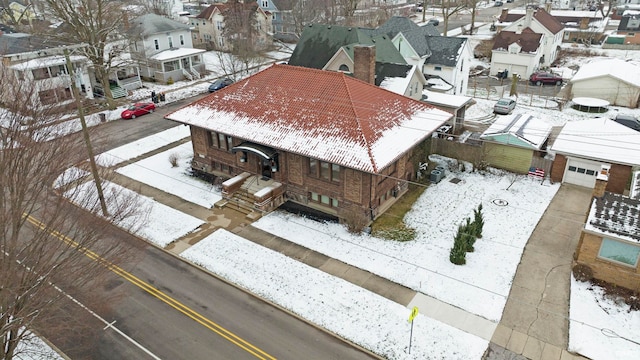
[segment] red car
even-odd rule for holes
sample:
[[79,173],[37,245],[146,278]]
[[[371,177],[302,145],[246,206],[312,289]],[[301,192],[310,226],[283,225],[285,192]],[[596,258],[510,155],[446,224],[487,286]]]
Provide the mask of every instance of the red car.
[[122,119],[135,119],[136,117],[151,113],[153,113],[156,107],[154,103],[140,102],[142,103],[136,103],[130,106],[120,114]]
[[538,86],[545,84],[562,85],[564,79],[559,75],[553,73],[547,72],[535,72],[530,77],[530,82]]

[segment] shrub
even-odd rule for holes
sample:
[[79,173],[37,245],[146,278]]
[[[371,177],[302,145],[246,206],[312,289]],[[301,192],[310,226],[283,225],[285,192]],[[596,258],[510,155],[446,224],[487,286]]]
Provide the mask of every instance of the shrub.
[[461,233],[458,234],[454,240],[454,244],[450,252],[450,262],[456,265],[462,265],[466,264],[466,245],[462,239]]
[[473,246],[476,240],[474,223],[470,223],[470,218],[467,217],[465,225],[459,226],[458,233],[460,233],[463,241],[465,245],[465,250],[468,252],[474,252],[474,248]]
[[369,222],[369,220],[365,214],[356,206],[352,206],[343,213],[343,222],[347,227],[347,229],[350,233],[357,234],[361,233],[365,227]]
[[169,161],[172,167],[178,167],[178,163],[179,157],[177,153],[174,152],[169,155]]
[[174,81],[172,77],[169,77],[167,80],[167,85],[171,85],[174,84]]
[[482,238],[482,232],[484,223],[482,211],[482,203],[480,203],[477,209],[478,210],[474,210],[474,215],[473,228],[475,237],[480,238]]
[[593,279],[593,271],[588,265],[582,264],[578,264],[573,267],[572,272],[576,280],[583,282],[590,281]]
[[383,238],[389,240],[393,240],[402,242],[411,241],[415,239],[415,233],[416,235],[415,229],[413,229],[405,226],[400,228],[392,228],[384,229],[376,231],[373,235],[377,237]]

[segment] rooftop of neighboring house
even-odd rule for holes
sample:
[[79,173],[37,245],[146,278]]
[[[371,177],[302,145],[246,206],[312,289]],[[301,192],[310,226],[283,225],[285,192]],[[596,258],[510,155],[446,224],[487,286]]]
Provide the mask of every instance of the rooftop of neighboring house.
[[617,30],[631,30],[635,31],[640,30],[640,14],[635,14],[631,15],[624,15],[620,20]]
[[130,26],[129,33],[138,35],[145,37],[156,34],[163,34],[168,32],[189,30],[190,26],[162,16],[151,13],[141,16],[131,21]]
[[640,243],[640,200],[634,199],[615,193],[605,192],[602,197],[595,197],[591,205],[590,211],[584,229],[598,233],[604,236],[612,236],[636,243]]
[[510,31],[502,31],[496,34],[494,44],[492,50],[497,50],[506,51],[511,44],[516,43],[521,47],[521,52],[526,53],[532,53],[537,51],[541,45],[542,34],[538,33],[534,33],[531,29],[525,28],[520,34]]
[[288,62],[291,65],[307,67],[309,68],[322,69],[338,50],[343,46],[351,44],[371,44],[371,29],[365,29],[361,28],[319,24],[308,24],[304,29],[300,39],[297,44]]
[[385,90],[342,73],[287,65],[274,65],[266,69],[167,115],[168,119],[253,142],[365,172],[378,173],[391,164],[447,121],[452,115],[419,101]]
[[395,47],[391,40],[385,35],[380,35],[362,43],[356,43],[343,46],[342,48],[353,61],[354,57],[354,47],[358,45],[375,45],[375,62],[397,64],[406,64],[406,61]]
[[551,133],[552,128],[550,124],[530,114],[517,114],[510,116],[500,117],[486,130],[482,134],[479,138],[497,141],[506,144],[540,150]]
[[640,67],[630,62],[625,61],[621,59],[613,58],[611,59],[599,60],[580,65],[579,69],[571,79],[571,83],[580,82],[578,81],[606,76],[610,76],[638,87],[640,87]]
[[0,53],[4,56],[41,51],[43,55],[51,55],[46,53],[46,49],[59,49],[67,45],[72,45],[70,44],[64,44],[57,40],[49,39],[44,37],[31,35],[31,34],[11,32],[12,33],[0,33]]
[[532,18],[536,20],[543,26],[552,33],[556,34],[561,31],[564,27],[561,22],[549,13],[542,8],[536,9],[528,9],[524,11],[518,11],[507,9],[503,9],[498,21],[502,23],[504,22],[511,23],[515,22],[526,16],[526,11],[532,11]]
[[640,133],[634,130],[607,118],[595,118],[583,120],[566,122],[551,147],[552,152],[589,159],[633,166],[640,165]]
[[416,65],[400,64],[376,63],[376,70],[375,85],[398,94],[404,94],[410,84],[411,79],[416,70]]
[[467,41],[467,38],[457,37],[446,37],[440,36],[432,37],[426,37],[426,39],[428,46],[432,53],[430,57],[426,61],[427,64],[436,64],[451,67],[455,67]]

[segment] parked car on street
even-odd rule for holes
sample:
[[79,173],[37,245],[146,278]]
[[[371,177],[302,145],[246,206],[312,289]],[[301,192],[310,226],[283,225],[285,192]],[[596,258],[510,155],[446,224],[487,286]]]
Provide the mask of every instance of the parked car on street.
[[494,106],[494,113],[499,114],[507,115],[508,114],[515,109],[516,103],[516,101],[512,99],[508,98],[502,98],[496,102]]
[[563,83],[563,78],[559,75],[549,72],[534,72],[530,77],[530,82],[538,86],[545,84],[560,85]]
[[499,7],[504,5],[505,4],[501,1],[495,1],[494,6],[495,7]]
[[219,79],[209,85],[208,89],[209,93],[217,91],[227,86],[232,84],[234,82],[232,79],[226,78],[222,78],[224,79]]
[[137,117],[151,113],[153,113],[156,107],[154,103],[140,102],[141,103],[136,103],[130,106],[120,114],[122,119],[134,119]]
[[427,25],[429,25],[438,26],[439,24],[439,20],[434,18],[429,20],[428,19]]

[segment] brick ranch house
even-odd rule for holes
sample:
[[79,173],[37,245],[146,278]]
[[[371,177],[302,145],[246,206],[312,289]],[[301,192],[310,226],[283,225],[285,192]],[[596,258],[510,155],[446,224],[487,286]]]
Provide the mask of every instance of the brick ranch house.
[[640,291],[640,200],[605,191],[607,176],[598,175],[594,191],[594,196],[574,257],[574,263],[590,267],[594,278],[635,291]]
[[[288,201],[340,218],[357,214],[373,220],[408,190],[408,182],[415,178],[418,161],[424,161],[422,149],[432,133],[450,119],[452,115],[419,101],[376,87],[373,83],[375,60],[365,56],[364,64],[356,72],[356,77],[370,80],[365,82],[340,72],[325,71],[287,65],[275,65],[171,113],[166,118],[190,126],[194,155],[192,166],[194,171],[226,180],[223,184],[223,196],[227,202],[247,204],[258,214],[272,209]],[[360,54],[357,61],[363,62]]]

